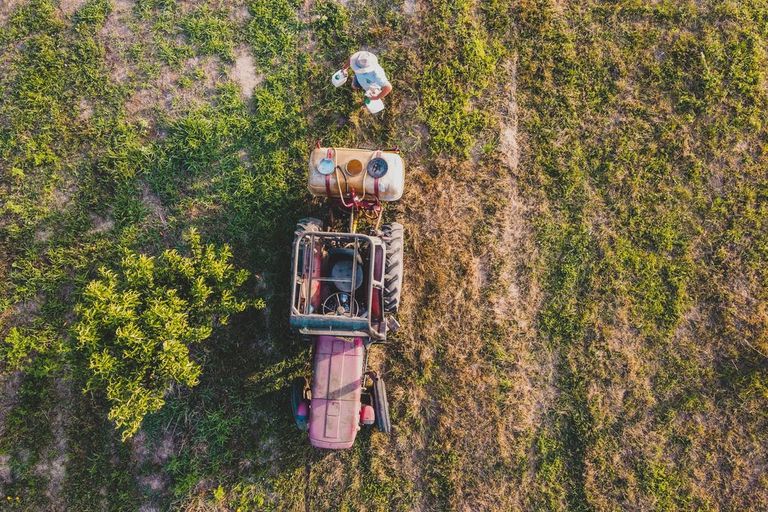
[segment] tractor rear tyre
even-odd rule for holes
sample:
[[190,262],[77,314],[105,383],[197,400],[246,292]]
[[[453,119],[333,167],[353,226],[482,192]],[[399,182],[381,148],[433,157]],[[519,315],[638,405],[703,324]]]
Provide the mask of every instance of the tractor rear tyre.
[[297,427],[301,431],[308,431],[308,418],[299,414],[299,405],[303,402],[307,402],[305,395],[305,391],[308,386],[306,377],[297,377],[292,381],[291,388],[291,401],[293,417]]
[[382,238],[386,246],[386,257],[384,281],[384,312],[389,313],[396,313],[399,308],[403,277],[403,246],[404,242],[403,231],[403,226],[398,223],[392,223],[382,226],[382,230],[383,234]]
[[317,218],[307,217],[299,220],[296,226],[296,232],[315,232],[323,230],[323,222]]
[[391,430],[391,425],[388,402],[384,380],[378,376],[373,376],[373,397],[375,417],[375,421],[377,429],[385,434],[389,434]]

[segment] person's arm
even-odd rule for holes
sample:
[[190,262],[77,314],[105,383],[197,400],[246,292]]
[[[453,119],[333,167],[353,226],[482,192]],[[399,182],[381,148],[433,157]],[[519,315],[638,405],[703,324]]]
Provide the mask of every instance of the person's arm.
[[342,68],[342,70],[346,71],[350,68],[351,64],[351,57],[348,57],[344,64]]
[[388,95],[392,90],[392,85],[388,83],[380,90],[379,94],[375,95],[376,96],[371,96],[370,100],[377,100],[382,99]]

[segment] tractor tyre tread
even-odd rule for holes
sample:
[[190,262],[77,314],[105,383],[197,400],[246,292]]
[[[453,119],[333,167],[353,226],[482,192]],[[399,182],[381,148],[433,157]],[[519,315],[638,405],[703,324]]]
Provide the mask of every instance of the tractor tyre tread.
[[384,381],[381,377],[374,378],[373,387],[373,392],[375,419],[377,429],[383,433],[388,434],[391,432],[391,424],[388,401]]
[[296,231],[307,232],[314,232],[323,230],[323,222],[319,219],[311,217],[307,217],[299,220],[296,225]]
[[387,313],[396,313],[399,307],[403,276],[403,226],[398,223],[385,224],[382,228],[383,236],[382,236],[386,246],[386,256],[384,282],[384,311]]

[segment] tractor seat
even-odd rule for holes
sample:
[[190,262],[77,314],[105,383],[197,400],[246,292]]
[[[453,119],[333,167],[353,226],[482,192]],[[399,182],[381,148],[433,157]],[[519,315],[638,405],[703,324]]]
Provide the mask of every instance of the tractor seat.
[[[351,293],[352,289],[351,283],[353,264],[354,250],[345,248],[334,248],[329,251],[329,257],[330,275],[333,280],[333,284],[340,292]],[[365,269],[361,257],[357,253],[357,263],[356,267],[354,289],[357,290],[362,284],[364,280]]]

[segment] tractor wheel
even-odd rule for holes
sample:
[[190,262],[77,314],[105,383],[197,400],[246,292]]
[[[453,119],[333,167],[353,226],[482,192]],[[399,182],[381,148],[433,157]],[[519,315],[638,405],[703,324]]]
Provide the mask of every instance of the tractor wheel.
[[384,380],[378,376],[373,377],[373,397],[375,416],[375,421],[377,429],[385,434],[389,434],[391,430],[391,426],[388,402]]
[[296,226],[296,232],[314,232],[323,230],[323,222],[318,219],[310,217],[306,217],[299,220]]
[[298,377],[292,381],[291,392],[291,402],[293,415],[297,428],[302,431],[308,431],[308,416],[300,414],[300,406],[303,402],[304,404],[303,410],[308,410],[308,402],[305,396],[305,391],[308,386],[306,377]]
[[382,228],[383,236],[382,236],[386,246],[386,259],[384,281],[384,306],[383,308],[386,313],[396,313],[399,307],[403,276],[403,246],[404,242],[403,233],[403,226],[398,223],[385,224]]

